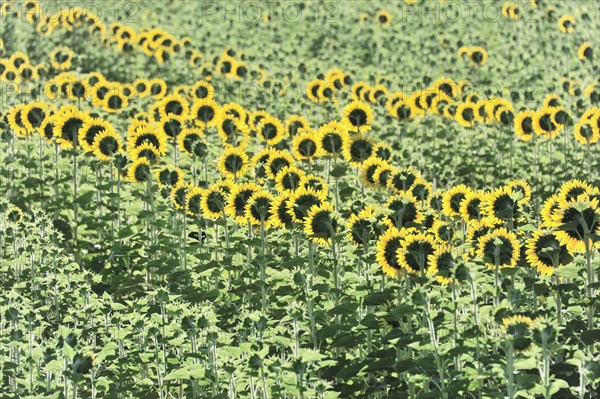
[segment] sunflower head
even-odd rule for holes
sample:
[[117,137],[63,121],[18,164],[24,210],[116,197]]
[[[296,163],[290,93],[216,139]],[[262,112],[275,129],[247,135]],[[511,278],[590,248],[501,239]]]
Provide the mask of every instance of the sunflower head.
[[516,235],[512,232],[504,228],[499,228],[490,231],[478,239],[478,247],[477,256],[483,259],[487,267],[491,269],[498,268],[515,267],[520,254],[520,245]]
[[320,204],[314,205],[310,208],[307,216],[304,222],[304,231],[309,237],[312,240],[318,244],[325,246],[331,244],[334,239],[339,228],[339,222],[332,205],[326,202]]
[[536,268],[539,273],[544,276],[548,276],[553,274],[555,268],[569,264],[573,261],[573,257],[569,252],[565,245],[562,245],[554,232],[548,231],[538,230],[526,241],[526,258],[530,265]]

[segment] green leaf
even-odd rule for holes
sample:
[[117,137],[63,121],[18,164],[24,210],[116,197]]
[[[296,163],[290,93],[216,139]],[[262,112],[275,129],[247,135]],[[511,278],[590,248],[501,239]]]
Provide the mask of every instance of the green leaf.
[[164,380],[175,380],[186,379],[190,379],[191,376],[189,370],[185,369],[179,369],[167,374],[164,378]]

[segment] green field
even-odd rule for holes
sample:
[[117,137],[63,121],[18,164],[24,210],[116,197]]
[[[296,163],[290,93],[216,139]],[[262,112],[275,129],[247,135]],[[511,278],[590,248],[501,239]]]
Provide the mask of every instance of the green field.
[[600,397],[600,146],[600,4],[592,0],[472,1],[443,0],[345,1],[288,0],[67,2],[20,0],[0,3],[0,398],[378,398],[436,399],[473,398],[591,399]]

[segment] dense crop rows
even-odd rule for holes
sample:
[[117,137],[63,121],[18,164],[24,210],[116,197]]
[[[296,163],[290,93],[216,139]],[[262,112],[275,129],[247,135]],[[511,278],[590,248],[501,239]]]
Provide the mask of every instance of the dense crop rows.
[[600,84],[595,56],[600,30],[600,8],[592,1],[539,1],[473,3],[452,1],[336,2],[154,2],[63,4],[30,0],[2,2],[0,41],[1,136],[0,221],[0,398],[66,398],[596,398],[600,389],[600,322],[597,298],[600,263]]

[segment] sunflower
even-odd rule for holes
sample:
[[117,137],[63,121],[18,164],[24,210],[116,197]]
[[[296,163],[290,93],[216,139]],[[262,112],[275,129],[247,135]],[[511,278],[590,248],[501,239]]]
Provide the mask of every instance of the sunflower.
[[293,137],[302,129],[310,129],[310,126],[307,120],[302,116],[297,115],[293,115],[288,118],[285,123],[285,131],[289,137]]
[[381,167],[388,167],[390,166],[387,162],[375,157],[371,157],[364,162],[361,166],[361,172],[360,179],[366,187],[374,188],[378,188],[378,182],[375,178],[375,174],[377,170]]
[[144,183],[150,180],[152,175],[150,162],[146,158],[142,157],[133,161],[133,163],[129,166],[127,174],[127,178],[129,182],[139,184]]
[[293,165],[295,162],[294,158],[289,152],[280,150],[270,150],[268,159],[266,165],[266,172],[268,177],[274,180],[279,172],[285,167]]
[[503,318],[502,321],[501,327],[504,332],[511,337],[513,348],[517,351],[523,351],[529,349],[531,345],[531,329],[536,322],[529,317],[521,315],[514,315],[512,316]]
[[352,92],[352,99],[355,101],[361,101],[363,98],[363,94],[370,89],[370,85],[367,83],[363,81],[359,81],[353,85],[351,90]]
[[543,276],[549,276],[553,274],[555,268],[569,264],[573,261],[573,257],[568,251],[566,246],[561,244],[555,233],[550,231],[538,230],[526,241],[526,259],[532,267],[536,267],[538,272]]
[[282,122],[277,118],[270,116],[265,116],[260,122],[257,127],[257,135],[260,140],[268,144],[273,146],[281,142],[284,136],[285,132],[284,126]]
[[102,105],[105,111],[112,113],[117,113],[127,108],[128,104],[128,98],[119,91],[109,91],[104,98]]
[[368,132],[371,128],[371,124],[373,121],[373,112],[371,107],[366,103],[359,101],[353,101],[344,107],[342,121],[346,126],[349,132],[361,133]]
[[72,60],[75,54],[72,50],[66,47],[61,47],[53,50],[50,54],[50,59],[52,67],[60,71],[64,71],[68,69],[72,66]]
[[452,188],[444,193],[442,201],[442,211],[446,216],[451,217],[462,217],[461,213],[460,208],[462,201],[466,198],[468,194],[472,193],[472,190],[466,186],[461,184]]
[[514,220],[520,209],[520,202],[517,200],[518,196],[512,188],[506,186],[502,186],[486,194],[481,207],[485,217],[498,224],[507,222],[510,223]]
[[25,137],[34,132],[28,130],[25,124],[24,116],[23,111],[25,111],[28,105],[24,104],[18,104],[9,109],[6,118],[10,128],[20,137]]
[[474,253],[478,243],[479,239],[487,234],[491,231],[500,226],[494,222],[485,218],[478,220],[473,220],[468,222],[467,229],[467,241],[474,247],[472,252]]
[[392,19],[391,15],[388,11],[384,10],[378,10],[375,15],[375,19],[379,24],[382,27],[387,28],[392,25],[391,24]]
[[521,140],[525,141],[529,141],[533,138],[534,134],[533,122],[535,115],[535,111],[529,110],[519,111],[514,120],[514,127],[515,133]]
[[597,143],[600,139],[600,134],[597,129],[595,129],[590,123],[586,122],[581,122],[581,121],[574,125],[574,135],[576,140],[580,143],[584,145],[589,145]]
[[54,124],[54,136],[57,143],[64,149],[70,149],[77,145],[79,131],[87,121],[89,117],[88,114],[72,106],[67,105],[61,107],[55,115]]
[[455,119],[457,123],[464,127],[473,127],[475,123],[479,121],[480,117],[476,109],[476,104],[468,102],[464,102],[459,104],[456,110]]
[[588,183],[582,180],[577,179],[573,179],[564,183],[561,187],[558,192],[558,199],[562,206],[567,205],[567,203],[573,200],[578,198],[581,194],[589,195],[592,191],[593,187]]
[[170,199],[173,204],[177,209],[182,210],[186,207],[186,197],[188,192],[194,187],[193,184],[181,181],[171,189],[170,195]]
[[319,102],[319,93],[321,89],[321,85],[322,87],[326,82],[317,79],[310,82],[309,83],[306,88],[306,94],[309,99],[314,102]]
[[570,252],[582,252],[586,250],[586,246],[591,247],[593,242],[592,237],[600,232],[600,211],[598,198],[591,198],[586,194],[582,194],[568,201],[562,200],[560,204],[560,208],[554,213],[548,225],[553,228],[557,229],[555,233],[561,245],[565,245]]
[[566,33],[571,33],[575,30],[576,24],[576,22],[574,17],[570,15],[565,15],[558,19],[557,24],[561,32]]
[[283,168],[278,172],[275,178],[276,187],[279,192],[293,192],[304,185],[306,178],[304,171],[300,169],[295,166],[291,165]]
[[250,116],[248,121],[250,126],[253,131],[257,131],[260,124],[263,119],[266,118],[270,117],[270,115],[267,111],[263,110],[257,110],[253,112],[252,112]]
[[248,116],[248,112],[239,104],[235,102],[230,102],[222,105],[220,109],[220,113],[231,116],[237,119],[242,122],[246,123]]
[[485,197],[485,193],[478,191],[471,191],[467,193],[462,201],[460,201],[459,209],[460,215],[462,219],[468,222],[475,220],[480,220],[482,216],[482,203]]
[[26,82],[31,82],[39,78],[40,76],[38,73],[38,68],[31,65],[31,64],[27,63],[26,64],[22,64],[17,70],[17,74],[19,75],[21,81]]
[[410,188],[410,192],[418,201],[425,202],[428,200],[433,191],[432,184],[421,178],[416,180]]
[[113,131],[109,130],[102,130],[99,134],[95,136],[93,143],[90,148],[96,157],[102,161],[108,161],[112,160],[113,156],[121,152],[122,150],[122,142],[121,138],[118,134]]
[[245,224],[247,221],[245,214],[246,206],[254,193],[260,191],[259,187],[252,183],[241,183],[233,186],[230,193],[227,196],[227,202],[225,209],[226,214],[233,218],[239,225]]
[[393,149],[392,148],[389,144],[382,142],[380,142],[375,145],[374,150],[374,156],[382,160],[386,161],[390,161],[392,158]]
[[433,233],[437,240],[441,242],[446,242],[450,243],[453,239],[455,234],[453,228],[448,222],[443,220],[438,219],[433,222],[429,232]]
[[303,223],[305,218],[308,216],[308,213],[312,206],[321,204],[326,201],[326,193],[322,191],[318,191],[307,187],[302,187],[292,193],[287,203],[287,213],[291,216],[293,221],[299,223]]
[[320,245],[324,246],[331,245],[339,229],[339,222],[334,212],[333,206],[327,202],[321,203],[323,204],[313,205],[309,210],[308,215],[304,221],[304,232],[311,240]]
[[522,180],[510,180],[505,186],[512,192],[521,194],[521,198],[516,201],[520,204],[528,203],[531,199],[531,192],[532,194],[531,186],[526,181]]
[[376,259],[385,274],[393,278],[399,278],[402,272],[403,268],[399,261],[398,253],[402,246],[402,239],[412,232],[412,229],[403,229],[399,230],[395,228],[388,228],[379,238],[376,245]]
[[323,102],[332,101],[337,103],[337,99],[334,97],[335,93],[335,87],[333,83],[328,82],[324,82],[319,86],[318,91],[318,96],[319,100]]
[[558,107],[543,107],[542,109],[536,112],[533,121],[533,128],[536,134],[544,137],[550,139],[554,138],[559,135],[561,130],[563,126],[556,121],[555,114]]
[[347,236],[352,243],[359,246],[367,246],[372,240],[376,240],[383,234],[386,229],[386,226],[383,220],[385,216],[381,210],[372,205],[364,207],[358,214],[353,213],[347,221],[346,225],[348,231]]
[[412,103],[408,101],[401,100],[396,102],[390,112],[392,116],[400,121],[406,121],[411,120],[417,115],[421,112],[415,107],[414,107]]
[[191,186],[186,193],[185,200],[185,210],[188,215],[197,217],[201,217],[202,215],[201,201],[205,193],[205,189],[199,187]]
[[89,152],[93,152],[92,146],[93,146],[96,137],[102,132],[108,132],[115,133],[114,129],[111,123],[103,119],[99,118],[91,118],[87,118],[87,119],[79,130],[78,135],[78,142],[84,150]]
[[162,98],[159,102],[160,111],[163,118],[170,114],[174,115],[182,119],[186,119],[189,114],[189,105],[185,98],[178,94],[171,94]]
[[215,126],[219,112],[219,108],[217,104],[214,100],[210,99],[204,99],[202,100],[198,100],[193,103],[191,111],[191,116],[195,123],[198,127],[205,128],[209,126]]
[[247,169],[249,164],[249,158],[247,153],[241,149],[236,147],[227,147],[217,161],[217,166],[220,172],[229,178],[237,179],[238,177],[243,176]]
[[454,273],[457,265],[457,262],[452,252],[452,248],[446,245],[437,245],[433,253],[428,258],[428,263],[431,269],[437,271],[436,278],[437,282],[444,286],[450,284],[453,280]]
[[344,143],[348,138],[348,134],[345,125],[336,121],[332,121],[318,128],[318,139],[324,154],[336,157],[342,153]]
[[276,227],[288,229],[292,229],[294,224],[293,218],[288,211],[288,202],[291,197],[291,192],[283,192],[273,199],[271,203],[270,216],[271,214],[270,225]]
[[373,156],[375,148],[374,144],[368,137],[361,135],[354,135],[344,142],[343,151],[344,158],[354,167],[360,167],[363,162]]
[[204,140],[204,133],[202,129],[196,128],[192,128],[188,129],[183,129],[177,137],[178,146],[181,151],[192,157],[196,157],[204,161],[208,155],[208,144]]
[[320,145],[320,141],[317,132],[312,130],[303,130],[293,137],[292,144],[293,155],[298,160],[304,160],[311,161],[320,155],[322,150]]
[[581,61],[588,61],[592,59],[593,55],[593,51],[590,43],[589,42],[585,42],[579,47],[578,52],[578,56]]
[[145,125],[129,135],[127,139],[127,146],[129,150],[135,149],[142,145],[147,143],[153,145],[158,151],[161,156],[167,155],[166,154],[168,143],[168,138],[164,132],[156,129],[150,125]]
[[22,108],[20,115],[22,119],[22,123],[28,132],[34,132],[32,131],[40,132],[40,129],[48,111],[49,106],[44,102],[31,102]]
[[321,191],[325,193],[328,193],[328,184],[325,180],[324,178],[312,174],[308,174],[310,175],[307,175],[304,182],[304,186],[308,188],[312,188],[312,189],[317,191]]
[[167,86],[165,81],[159,78],[154,78],[149,80],[148,84],[149,86],[149,94],[154,100],[158,100],[164,97],[167,91]]
[[222,141],[223,145],[232,145],[238,147],[245,148],[250,140],[250,128],[245,122],[231,115],[227,114],[221,112],[215,123],[217,130]]
[[391,177],[388,182],[388,188],[389,188],[395,191],[409,191],[416,180],[421,178],[419,172],[411,166],[407,168],[401,168],[391,175]]
[[390,181],[392,177],[396,172],[396,168],[386,162],[386,163],[379,165],[375,170],[372,177],[375,183],[375,185],[382,189],[387,188]]
[[133,84],[139,97],[145,97],[149,95],[150,93],[150,89],[151,85],[149,79],[139,78],[133,82]]
[[22,211],[19,207],[12,205],[5,211],[5,216],[8,221],[13,225],[17,225],[21,223],[23,220],[23,213]]
[[249,199],[245,208],[245,217],[248,222],[254,225],[261,225],[261,222],[265,229],[270,227],[271,220],[273,219],[271,211],[273,199],[272,195],[267,190],[261,190],[254,193]]
[[511,232],[504,228],[499,228],[490,231],[486,234],[478,239],[478,243],[477,256],[483,259],[487,267],[491,269],[497,268],[515,267],[520,254],[520,245],[515,233]]
[[399,229],[405,227],[413,227],[420,224],[424,219],[424,215],[417,199],[411,194],[407,192],[402,193],[389,197],[385,204],[386,214],[385,223],[389,226]]
[[225,213],[225,206],[227,199],[227,195],[219,185],[213,184],[206,189],[203,194],[200,205],[203,215],[208,218],[215,220],[224,215]]
[[406,270],[408,274],[422,275],[426,274],[431,275],[437,273],[433,263],[429,261],[435,252],[437,245],[435,238],[429,234],[416,232],[407,235],[401,239],[401,246],[396,251],[396,256],[398,260],[398,264]]
[[147,161],[153,165],[159,163],[161,156],[161,152],[156,146],[149,142],[146,142],[134,148],[128,148],[128,154],[132,160],[136,160],[144,157]]
[[476,66],[482,66],[486,63],[488,56],[487,50],[485,48],[478,46],[470,48],[468,53],[469,59],[472,64]]
[[184,178],[184,174],[182,169],[178,167],[170,165],[165,165],[156,171],[156,178],[159,188],[163,188],[166,187],[171,188],[177,186]]
[[54,138],[54,114],[49,114],[46,115],[46,116],[39,129],[40,135],[48,142],[53,142]]

